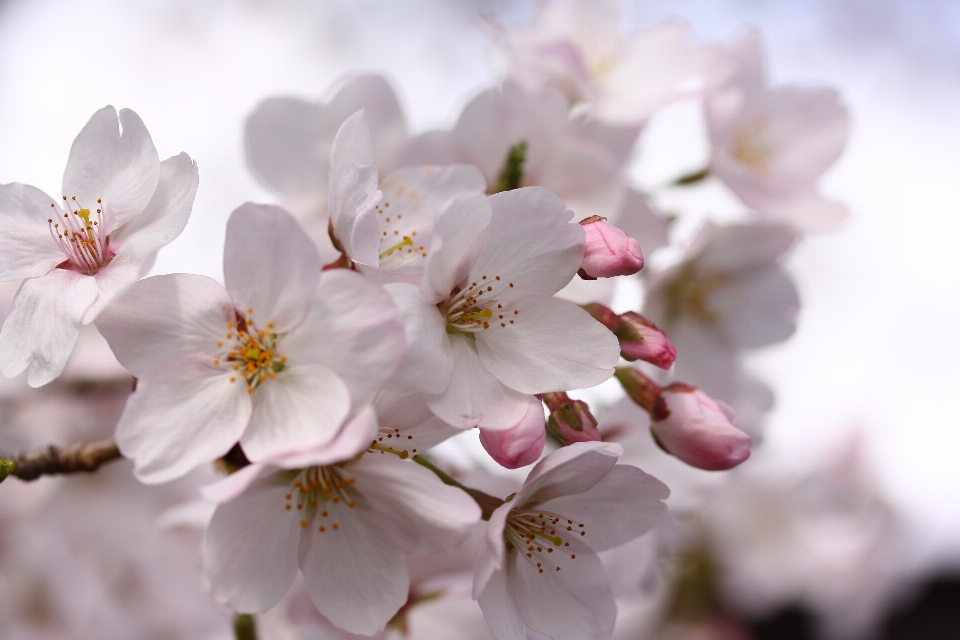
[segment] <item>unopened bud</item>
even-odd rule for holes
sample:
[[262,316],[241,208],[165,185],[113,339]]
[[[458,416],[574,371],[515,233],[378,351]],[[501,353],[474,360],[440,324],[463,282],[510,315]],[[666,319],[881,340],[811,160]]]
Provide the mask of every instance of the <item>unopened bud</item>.
[[635,239],[631,238],[618,228],[606,222],[604,217],[593,216],[580,222],[586,233],[585,252],[580,271],[593,279],[636,274],[644,267],[644,260],[639,245]]
[[751,438],[737,427],[734,411],[723,402],[714,400],[695,387],[681,383],[674,383],[664,388],[658,398],[661,409],[660,416],[652,415],[651,429],[657,443],[666,451],[692,466],[706,470],[726,470],[738,466],[749,457],[752,444]]
[[480,441],[486,451],[500,465],[509,469],[514,469],[528,465],[538,460],[543,450],[545,440],[544,415],[543,406],[539,399],[532,397],[527,411],[517,424],[505,430],[480,429]]
[[564,446],[577,442],[600,441],[601,437],[597,428],[597,421],[590,411],[589,406],[583,401],[570,399],[565,392],[543,394],[544,400],[550,410],[550,415],[547,421],[547,430]]
[[16,464],[11,460],[0,459],[0,482],[2,482],[10,475],[14,472],[16,468]]
[[640,314],[630,311],[620,315],[612,330],[619,340],[623,357],[628,360],[642,360],[668,370],[676,359],[676,351],[666,334],[653,323]]

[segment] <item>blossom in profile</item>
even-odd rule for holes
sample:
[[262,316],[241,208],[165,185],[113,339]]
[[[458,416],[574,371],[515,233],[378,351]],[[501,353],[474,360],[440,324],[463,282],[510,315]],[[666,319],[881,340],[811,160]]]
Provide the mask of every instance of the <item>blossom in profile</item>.
[[850,117],[837,92],[829,88],[785,86],[770,87],[765,72],[761,37],[750,33],[730,47],[718,61],[707,80],[704,101],[707,128],[712,148],[709,171],[723,181],[741,200],[764,220],[783,223],[804,231],[833,229],[849,214],[845,204],[822,197],[817,190],[817,181],[840,157],[849,135]]
[[615,464],[623,451],[619,444],[581,441],[559,449],[540,461],[531,471],[519,492],[493,512],[478,551],[473,590],[496,640],[524,640],[529,630],[557,640],[610,639],[617,611],[613,594],[597,552],[618,547],[644,534],[668,515],[664,501],[670,492],[660,481],[634,467]]
[[346,268],[323,272],[314,246],[290,214],[280,207],[245,203],[228,220],[224,258],[225,288],[204,276],[178,274],[150,277],[132,288],[102,315],[97,325],[120,361],[139,381],[118,423],[116,437],[122,454],[134,460],[136,476],[147,483],[163,482],[181,476],[198,465],[225,455],[238,441],[249,460],[258,461],[285,451],[333,442],[345,421],[371,402],[404,353],[404,334],[393,302],[380,286]]
[[595,278],[603,278],[637,274],[643,267],[644,259],[639,244],[635,239],[628,236],[620,229],[599,217],[590,217],[580,222],[586,231],[585,253],[581,268],[586,275]]
[[116,296],[150,270],[160,248],[174,240],[184,229],[191,211],[198,184],[197,164],[184,153],[161,162],[148,131],[136,112],[106,106],[95,113],[74,140],[64,174],[61,198],[52,198],[33,186],[16,183],[0,185],[0,221],[5,231],[0,237],[0,280],[24,279],[0,334],[0,371],[10,378],[28,369],[28,383],[35,387],[49,383],[61,373],[76,342],[81,326],[91,323]]
[[385,452],[362,452],[377,428],[374,410],[367,408],[345,427],[348,443],[333,454],[329,447],[302,451],[250,465],[207,488],[206,496],[221,503],[215,511],[204,541],[204,562],[215,598],[245,613],[263,612],[275,606],[289,589],[300,568],[308,593],[319,612],[337,627],[356,634],[371,635],[381,630],[408,600],[410,582],[405,553],[444,551],[456,546],[480,518],[480,508],[464,491],[443,484],[433,473],[415,463]]

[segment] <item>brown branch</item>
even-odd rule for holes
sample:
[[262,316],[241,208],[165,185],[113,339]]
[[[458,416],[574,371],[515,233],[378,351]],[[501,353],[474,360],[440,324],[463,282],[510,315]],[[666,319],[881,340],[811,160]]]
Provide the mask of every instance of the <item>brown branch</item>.
[[[52,445],[29,452],[6,453],[0,450],[0,462],[12,463],[13,469],[9,471],[9,464],[0,466],[0,481],[7,475],[13,475],[25,481],[35,480],[43,475],[54,475],[96,471],[102,464],[122,457],[114,440],[110,439],[89,444],[77,444],[67,448],[62,448]],[[8,470],[7,474],[3,474],[4,469]]]

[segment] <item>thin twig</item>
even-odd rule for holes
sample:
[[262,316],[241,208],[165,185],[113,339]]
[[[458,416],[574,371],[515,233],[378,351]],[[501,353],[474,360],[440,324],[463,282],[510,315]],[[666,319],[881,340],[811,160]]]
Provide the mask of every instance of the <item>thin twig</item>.
[[[52,445],[29,452],[21,452],[9,453],[0,451],[0,481],[8,475],[13,475],[24,481],[34,480],[43,475],[56,475],[96,471],[102,464],[121,457],[115,441],[111,439],[89,444],[77,444],[65,449]],[[8,464],[4,466],[3,462],[11,463],[13,467],[11,472]],[[6,475],[2,473],[4,467],[9,471]]]
[[413,456],[413,461],[430,470],[445,484],[459,488],[471,496],[481,509],[483,520],[489,520],[493,512],[499,507],[504,504],[504,500],[485,493],[479,490],[468,487],[462,484],[451,476],[434,465],[422,455]]

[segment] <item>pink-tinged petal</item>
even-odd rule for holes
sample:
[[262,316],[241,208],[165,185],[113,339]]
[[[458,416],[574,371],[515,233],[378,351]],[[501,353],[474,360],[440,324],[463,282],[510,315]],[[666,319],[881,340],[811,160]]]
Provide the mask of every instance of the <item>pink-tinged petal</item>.
[[453,200],[436,215],[433,239],[424,269],[424,275],[421,287],[427,304],[436,304],[450,297],[451,291],[465,280],[483,250],[488,237],[491,214],[491,208],[485,195],[479,194]]
[[669,224],[667,220],[656,213],[651,207],[644,194],[633,189],[627,189],[619,216],[616,218],[617,224],[628,236],[639,239],[642,244],[642,248],[648,255],[660,248],[669,244]]
[[401,394],[394,391],[380,391],[373,405],[377,413],[379,424],[379,443],[412,453],[422,453],[453,436],[461,432],[435,416],[426,403],[421,393]]
[[293,360],[322,364],[335,372],[348,388],[354,409],[371,402],[375,394],[393,373],[403,356],[406,343],[403,327],[393,300],[384,289],[359,274],[346,269],[336,269],[322,273],[316,290],[315,301],[303,323],[284,338],[279,348]]
[[209,485],[200,488],[200,492],[204,499],[218,504],[230,502],[243,494],[252,483],[266,475],[273,474],[276,470],[265,464],[250,464],[236,471]]
[[251,461],[260,462],[294,450],[308,448],[328,442],[335,438],[350,410],[350,395],[346,385],[332,370],[322,365],[291,362],[283,371],[259,384],[250,395],[253,405],[249,425],[240,440],[243,450]]
[[740,272],[773,265],[786,254],[799,238],[799,234],[788,227],[772,224],[739,224],[720,226],[709,223],[704,226],[691,247],[691,254],[699,247],[700,256],[696,256],[698,268],[707,272]]
[[336,237],[347,255],[356,262],[375,267],[379,265],[380,242],[381,238],[377,217],[378,211],[377,206],[381,201],[383,194],[378,188],[378,180],[376,168],[371,166],[348,165],[341,174],[339,181],[331,186],[330,205],[330,220]]
[[45,385],[61,373],[76,343],[83,314],[96,298],[97,286],[95,279],[70,270],[56,269],[46,275],[25,280],[18,291],[0,333],[0,369],[6,377],[16,376],[28,367],[28,384],[33,387]]
[[340,207],[335,206],[335,193],[344,173],[351,165],[377,167],[377,160],[373,148],[370,133],[363,109],[355,112],[342,123],[338,130],[331,149],[331,160],[329,176],[329,188],[331,196],[331,212]]
[[789,275],[780,267],[773,267],[742,275],[732,280],[729,285],[713,292],[708,299],[709,308],[721,318],[734,343],[741,348],[756,348],[778,343],[787,339],[796,331],[800,305],[799,296],[795,285]]
[[[349,509],[341,504],[329,509],[330,518],[318,519],[305,529],[300,546],[300,564],[307,590],[315,606],[334,625],[349,632],[364,635],[371,635],[381,630],[408,599],[409,577],[403,553],[389,543],[391,535],[376,513],[366,511],[361,504],[355,509]],[[319,526],[325,526],[324,532],[319,531]]]
[[[434,166],[403,167],[389,175],[381,184],[383,199],[377,207],[377,212],[380,234],[379,251],[381,268],[396,271],[418,271],[422,269],[433,240],[435,218],[451,200],[472,195],[482,196],[486,188],[484,178],[475,167],[468,165]],[[470,210],[460,215],[472,215]]]
[[831,88],[786,86],[774,88],[768,91],[766,108],[768,127],[768,142],[775,151],[771,159],[772,171],[777,177],[795,184],[812,184],[838,160],[849,136],[850,116],[837,91]]
[[318,446],[306,449],[299,448],[270,458],[269,463],[282,468],[291,469],[300,469],[312,466],[324,466],[349,460],[367,448],[376,437],[378,426],[376,413],[368,405],[355,416],[346,422],[337,433],[333,440]]
[[542,187],[528,187],[495,194],[488,198],[492,211],[488,240],[470,275],[470,279],[479,281],[484,275],[491,279],[499,275],[502,280],[514,284],[514,290],[552,295],[565,286],[579,270],[583,257],[585,234],[581,226],[570,222],[573,215],[561,200]]
[[592,488],[610,472],[623,452],[622,447],[617,443],[591,442],[574,443],[554,451],[538,463],[529,474],[521,490],[514,499],[515,504],[539,504],[558,497],[582,493]]
[[147,130],[138,115],[129,109],[120,109],[119,116],[111,105],[96,112],[74,140],[63,177],[62,195],[71,198],[75,196],[77,204],[88,209],[97,208],[97,198],[102,199],[103,217],[106,232],[110,234],[139,214],[147,207],[157,186],[160,173],[160,162],[157,151]]
[[477,352],[486,369],[505,385],[515,390],[528,394],[566,390],[595,386],[609,378],[619,360],[619,342],[613,334],[581,308],[571,303],[546,296],[532,295],[518,295],[502,298],[503,309],[491,319],[489,328],[476,333]]
[[545,510],[549,510],[580,523],[586,523],[584,543],[597,552],[622,545],[642,535],[666,518],[667,508],[664,502],[670,492],[666,485],[635,467],[618,464],[599,482],[590,489],[582,493],[559,497],[538,505]]
[[409,392],[420,391],[438,393],[448,385],[455,364],[450,339],[446,332],[446,321],[436,306],[426,303],[419,288],[405,283],[394,283],[384,287],[396,304],[405,332],[407,348],[390,384],[392,389]]
[[326,118],[333,123],[341,123],[362,108],[369,130],[377,166],[388,167],[398,166],[394,162],[397,151],[407,136],[407,126],[403,111],[396,94],[390,83],[382,76],[375,74],[361,74],[344,81],[329,102],[326,109]]
[[138,378],[137,390],[129,399],[117,426],[116,437],[121,454],[134,460],[136,478],[147,484],[161,483],[181,477],[200,464],[209,462],[227,453],[240,438],[250,419],[252,408],[243,378],[237,379],[233,370],[223,365],[214,365],[212,358],[195,354],[173,356],[145,372]]
[[467,536],[470,526],[480,521],[481,511],[475,501],[461,489],[443,484],[434,473],[411,461],[405,461],[390,453],[376,451],[365,455],[349,468],[362,492],[363,497],[372,512],[390,521],[386,529],[392,537],[391,545],[408,553],[444,551],[453,548]]
[[230,330],[227,323],[236,320],[234,304],[224,288],[215,281],[204,276],[185,274],[172,274],[151,277],[136,283],[115,299],[112,304],[97,317],[96,324],[117,358],[126,369],[137,376],[169,357],[191,353],[207,353],[211,359],[220,351],[217,345]]
[[221,603],[228,603],[239,612],[252,613],[264,612],[273,607],[289,589],[297,572],[297,551],[301,532],[299,511],[284,509],[287,504],[285,496],[292,488],[273,477],[258,479],[239,497],[217,508],[205,535],[203,557],[205,572],[209,576],[213,595]]
[[141,251],[151,249],[156,250],[168,244],[180,235],[187,223],[191,213],[199,183],[199,170],[196,162],[184,153],[166,159],[160,163],[159,181],[151,199],[143,211],[129,222],[110,235],[111,246],[119,247],[118,252],[130,243],[138,245]]
[[517,503],[513,501],[509,501],[495,509],[489,520],[482,540],[477,549],[472,593],[475,600],[485,590],[489,581],[494,577],[495,573],[503,571],[506,557],[506,547],[504,539],[504,534],[506,523],[511,511]]
[[329,156],[330,132],[325,131],[324,109],[317,104],[296,98],[276,97],[263,100],[247,118],[245,126],[246,157],[248,166],[261,181],[285,196],[296,199],[309,199],[325,193]]
[[[552,554],[556,557],[540,555],[542,567],[537,567],[535,562],[518,553],[511,554],[508,561],[508,582],[521,616],[526,626],[555,640],[606,640],[611,637],[616,617],[616,606],[610,585],[602,564],[594,552],[573,538],[561,554]],[[577,558],[573,559],[566,555],[568,551]],[[556,562],[552,567],[550,560]]]
[[247,203],[235,209],[228,221],[224,254],[224,277],[226,287],[241,314],[252,316],[258,329],[264,329],[268,323],[273,323],[277,333],[286,333],[301,323],[309,310],[321,271],[319,258],[312,242],[292,216],[284,209],[278,206]]
[[667,412],[665,417],[651,421],[651,430],[662,448],[691,466],[711,471],[732,469],[749,458],[752,442],[750,437],[735,426],[735,420],[731,421],[726,413],[731,411],[729,406],[720,407],[714,400],[695,387],[679,384],[667,386],[660,395]]
[[450,131],[428,131],[412,137],[403,144],[399,153],[400,159],[398,165],[403,166],[413,166],[429,164],[449,165],[464,161],[464,156],[458,148],[454,134]]
[[536,396],[530,396],[529,408],[520,421],[508,430],[480,430],[480,441],[487,453],[500,465],[510,469],[515,469],[534,463],[543,452],[546,434],[543,404]]
[[517,392],[503,385],[485,369],[473,347],[464,336],[450,336],[450,345],[454,364],[446,389],[439,393],[426,393],[425,398],[432,411],[443,420],[456,427],[466,429],[478,426],[490,429],[507,429],[516,424],[523,417],[529,406],[527,394]]
[[582,224],[586,233],[585,255],[581,267],[589,276],[596,278],[632,275],[640,271],[644,265],[644,259],[637,241],[629,237],[620,229],[603,221],[598,220],[587,224]]
[[495,572],[485,583],[485,589],[477,596],[478,603],[483,612],[485,620],[491,631],[497,640],[527,640],[526,629],[515,602],[514,597],[507,580],[507,572],[504,570]]
[[0,239],[0,281],[15,280],[43,275],[67,259],[51,232],[48,220],[56,222],[64,216],[59,206],[50,207],[55,201],[35,187],[18,183],[0,185],[0,225],[3,229]]

